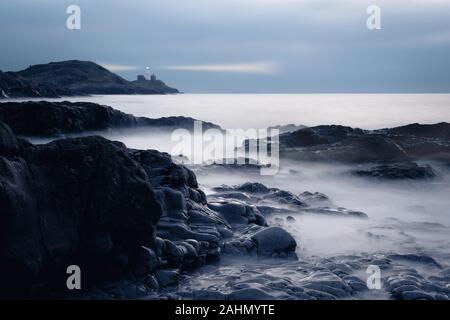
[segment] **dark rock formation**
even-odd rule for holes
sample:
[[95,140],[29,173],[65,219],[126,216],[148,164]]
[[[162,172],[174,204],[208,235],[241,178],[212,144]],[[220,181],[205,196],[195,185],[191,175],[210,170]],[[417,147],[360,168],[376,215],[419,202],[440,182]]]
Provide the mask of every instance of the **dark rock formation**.
[[307,126],[302,125],[288,124],[286,125],[279,125],[268,127],[269,135],[271,132],[271,130],[278,130],[280,134],[297,131],[301,129],[307,128]]
[[358,176],[364,177],[393,180],[408,179],[416,180],[417,179],[427,179],[434,178],[436,174],[435,170],[431,166],[427,164],[422,165],[414,162],[402,162],[398,163],[393,163],[374,165],[369,167],[356,170],[352,173]]
[[[31,66],[24,70],[16,72],[9,72],[6,76],[0,74],[0,94],[2,89],[9,97],[25,97],[81,95],[94,94],[157,94],[178,93],[178,90],[167,86],[166,84],[159,80],[151,81],[128,81],[97,64],[89,61],[69,60],[71,61],[54,62]],[[4,77],[5,81],[1,81]]]
[[[206,207],[206,197],[198,187],[195,175],[189,170],[172,162],[169,155],[152,150],[145,151],[129,150],[123,144],[98,137],[89,137],[58,140],[45,145],[34,146],[23,140],[15,138],[8,127],[0,121],[0,238],[0,282],[2,286],[1,294],[7,297],[29,297],[59,295],[65,292],[66,267],[72,264],[79,265],[83,273],[83,288],[88,290],[106,281],[135,278],[149,283],[148,290],[171,283],[169,273],[161,270],[195,267],[220,254],[219,241],[230,227],[217,213]],[[164,279],[163,283],[152,282],[153,278],[147,278],[156,272],[156,279]],[[157,233],[167,239],[157,238]],[[179,233],[177,226],[183,228]]]
[[[363,212],[351,210],[340,207],[336,207],[330,199],[326,195],[319,193],[304,192],[298,196],[288,191],[275,188],[269,188],[260,183],[254,182],[248,182],[241,185],[233,186],[224,185],[214,188],[215,193],[209,196],[209,205],[218,211],[224,211],[228,214],[232,215],[242,223],[241,219],[249,219],[252,221],[260,215],[264,217],[273,214],[288,214],[292,215],[305,213],[347,217],[367,218],[367,215]],[[252,209],[244,210],[245,206]]]
[[[0,271],[1,295],[5,297],[59,297],[74,294],[66,289],[66,268],[72,264],[80,266],[82,273],[82,298],[133,298],[151,294],[160,288],[176,285],[181,273],[218,259],[230,240],[244,243],[252,253],[285,257],[294,254],[295,246],[291,236],[277,228],[268,233],[260,233],[268,225],[255,206],[237,202],[229,203],[207,202],[205,194],[200,190],[194,173],[185,167],[174,163],[169,155],[153,150],[132,150],[119,143],[96,136],[58,140],[44,145],[33,145],[24,140],[16,138],[5,124],[0,121],[0,256]],[[242,189],[257,191],[257,186],[249,186]],[[280,237],[280,242],[273,242],[272,236]],[[274,250],[269,250],[269,241]]]
[[[176,289],[175,295],[189,299],[236,299],[257,300],[261,299],[304,300],[376,299],[392,299],[415,300],[419,299],[434,300],[448,300],[450,296],[448,285],[450,278],[450,269],[440,267],[430,262],[432,258],[425,255],[418,255],[379,254],[364,254],[342,255],[324,258],[302,257],[301,261],[289,260],[279,260],[269,264],[238,260],[235,264],[230,263],[225,267],[221,266],[208,272],[197,272],[185,283]],[[382,272],[382,284],[380,290],[369,290],[367,284],[367,265],[375,265],[380,267]],[[212,272],[215,278],[222,279],[209,288]]]
[[321,126],[306,128],[290,133],[279,135],[280,145],[280,154],[288,158],[307,161],[335,161],[353,163],[358,163],[380,161],[401,161],[419,159],[450,161],[450,123],[439,123],[431,125],[414,124],[395,128],[370,131],[340,126]]
[[48,86],[41,84],[36,84],[21,76],[13,72],[4,72],[0,71],[0,100],[4,98],[12,98],[35,97],[58,97],[58,92],[52,88]]
[[[124,145],[97,137],[62,140],[36,147],[21,140],[15,142],[20,146],[16,149],[9,147],[1,150],[0,165],[0,226],[1,230],[0,253],[1,258],[0,271],[1,294],[9,296],[35,296],[42,292],[49,293],[64,289],[67,265],[78,264],[83,271],[83,285],[87,287],[95,283],[129,274],[135,268],[141,265],[141,256],[148,253],[141,246],[154,247],[155,226],[162,212],[161,205],[157,200],[144,170],[130,155]],[[14,138],[2,129],[2,141],[14,142]]]
[[[50,136],[67,133],[80,133],[84,131],[97,131],[112,128],[135,128],[140,127],[144,128],[165,129],[170,130],[176,128],[181,128],[193,130],[195,119],[184,117],[169,117],[154,119],[133,116],[114,109],[108,106],[99,105],[94,103],[79,102],[75,103],[69,102],[57,102],[38,101],[34,102],[12,102],[0,103],[0,120],[10,126],[14,133],[23,135]],[[221,128],[209,122],[203,122],[202,126],[205,130],[209,128]]]
[[267,255],[279,254],[283,253],[294,252],[297,246],[295,239],[285,230],[279,227],[270,227],[261,230],[255,233],[251,238],[255,242],[258,249],[257,249],[260,254]]

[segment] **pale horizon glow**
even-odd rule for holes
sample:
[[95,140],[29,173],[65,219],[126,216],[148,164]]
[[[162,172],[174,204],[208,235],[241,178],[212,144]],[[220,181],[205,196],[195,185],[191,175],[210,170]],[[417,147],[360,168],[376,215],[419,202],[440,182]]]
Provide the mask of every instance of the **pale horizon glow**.
[[260,62],[256,63],[248,63],[226,64],[215,64],[193,65],[188,65],[166,66],[159,68],[162,69],[180,71],[203,72],[214,72],[237,73],[243,73],[266,74],[275,74],[280,72],[280,67],[278,63],[270,62]]

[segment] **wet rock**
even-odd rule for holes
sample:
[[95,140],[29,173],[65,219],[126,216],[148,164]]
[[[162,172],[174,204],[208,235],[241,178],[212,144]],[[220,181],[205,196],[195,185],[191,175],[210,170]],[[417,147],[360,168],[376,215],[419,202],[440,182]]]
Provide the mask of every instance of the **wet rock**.
[[260,183],[253,183],[249,182],[241,185],[236,188],[238,190],[244,192],[260,194],[264,194],[270,192],[270,191],[267,187]]
[[408,254],[392,254],[387,256],[388,259],[395,260],[401,260],[418,263],[426,265],[435,266],[433,267],[441,268],[441,265],[435,260],[431,257],[426,255]]
[[297,196],[292,193],[288,191],[276,189],[272,189],[272,192],[262,197],[262,199],[267,201],[268,200],[283,204],[299,207],[304,207],[307,205],[301,201]]
[[312,205],[317,205],[321,206],[333,204],[329,197],[322,193],[318,192],[314,192],[305,191],[299,195],[299,198],[305,203],[311,206]]
[[0,120],[0,155],[10,155],[16,153],[18,149],[18,143],[10,128],[2,122]]
[[153,290],[158,290],[159,288],[159,284],[157,280],[154,275],[150,275],[146,277],[143,282],[149,288]]
[[145,276],[157,269],[159,265],[159,260],[157,256],[153,250],[144,246],[142,246],[142,250],[140,252],[137,256],[135,265],[134,272],[137,277],[140,277]]
[[236,200],[237,201],[231,201],[211,202],[208,204],[209,208],[222,214],[223,218],[232,225],[248,225],[248,224],[256,221],[255,211],[257,209]]
[[440,160],[446,162],[450,161],[450,146],[448,138],[450,134],[450,123],[440,123],[429,125],[414,124],[395,128],[369,131],[340,126],[321,126],[306,128],[290,133],[280,135],[280,156],[306,161],[335,161],[351,163],[360,163],[378,161],[401,161],[415,159]]
[[1,233],[6,240],[0,244],[0,255],[2,259],[0,280],[5,289],[4,293],[27,295],[39,276],[46,280],[46,291],[56,290],[66,277],[65,268],[75,262],[85,271],[84,276],[86,285],[105,279],[124,276],[127,272],[116,258],[122,254],[135,262],[138,249],[143,245],[152,247],[154,239],[154,229],[161,214],[161,206],[155,198],[153,190],[142,167],[132,159],[128,151],[122,144],[97,137],[84,138],[61,140],[39,146],[21,145],[16,157],[0,157],[0,197],[2,210],[0,216]]
[[418,291],[403,291],[397,296],[402,300],[436,300],[433,298],[435,297],[424,292]]
[[410,179],[416,180],[417,179],[428,179],[436,177],[436,172],[431,166],[426,164],[422,165],[418,164],[414,162],[403,162],[399,163],[394,163],[377,165],[364,169],[360,169],[353,172],[353,174],[362,177],[393,180]]
[[245,288],[243,289],[237,290],[227,295],[228,299],[231,300],[273,300],[275,297],[260,289],[256,288]]
[[308,208],[302,209],[302,212],[317,214],[327,215],[332,216],[345,217],[364,218],[362,219],[368,218],[367,214],[364,213],[364,212],[345,209],[346,208],[335,208],[337,209],[326,207],[318,207],[316,208]]
[[226,298],[227,296],[223,293],[217,291],[205,290],[197,290],[192,292],[192,298],[196,300],[226,300]]
[[[213,189],[218,192],[213,194],[209,195],[211,208],[217,211],[222,210],[215,203],[221,204],[232,203],[247,206],[256,207],[255,215],[261,214],[262,216],[266,216],[276,214],[288,214],[292,216],[299,213],[306,213],[345,217],[368,218],[365,213],[334,206],[332,202],[326,195],[319,193],[304,192],[298,196],[288,191],[275,188],[269,188],[260,183],[245,183],[241,185],[231,186],[224,185]],[[244,220],[240,214],[237,214],[233,217],[229,217],[230,221],[233,220],[235,224],[245,224]],[[257,223],[264,226],[263,221]],[[235,221],[238,217],[241,221]],[[238,211],[234,210],[235,214]]]
[[[9,126],[15,134],[43,136],[52,136],[67,133],[80,133],[84,131],[101,130],[112,128],[131,128],[142,127],[167,130],[171,130],[175,128],[184,128],[188,130],[193,130],[195,119],[184,117],[170,117],[155,119],[140,117],[135,117],[109,107],[93,103],[81,102],[68,102],[30,101],[28,102],[8,102],[0,104],[0,120]],[[220,127],[211,123],[203,122],[203,129],[211,128],[220,129]]]
[[286,219],[287,222],[292,223],[296,221],[294,217],[290,216],[287,216]]
[[161,288],[162,287],[166,287],[171,285],[175,285],[178,283],[179,277],[180,275],[178,271],[174,270],[162,269],[163,270],[158,270],[155,272],[155,276]]
[[269,227],[259,231],[254,234],[251,238],[256,244],[257,248],[259,254],[264,255],[268,255],[284,253],[291,253],[295,251],[297,244],[295,240],[288,232],[283,229],[279,227]]

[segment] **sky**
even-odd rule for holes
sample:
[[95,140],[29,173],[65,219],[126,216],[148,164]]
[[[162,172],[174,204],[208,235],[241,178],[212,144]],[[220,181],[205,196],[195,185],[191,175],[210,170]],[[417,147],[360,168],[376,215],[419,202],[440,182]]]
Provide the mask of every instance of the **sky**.
[[[184,92],[203,93],[344,93],[379,92],[450,92],[450,0],[130,0],[0,0],[0,71],[16,71],[35,64],[74,59],[95,61],[131,81],[148,66],[162,81]],[[70,30],[66,27],[67,7],[73,4],[81,8],[81,30]],[[376,4],[381,10],[381,30],[368,30],[366,23],[369,16],[366,8]]]

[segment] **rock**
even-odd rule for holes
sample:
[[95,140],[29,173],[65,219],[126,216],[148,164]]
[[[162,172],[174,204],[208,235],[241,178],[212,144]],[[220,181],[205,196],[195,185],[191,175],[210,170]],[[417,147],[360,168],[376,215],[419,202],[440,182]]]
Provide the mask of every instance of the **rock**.
[[388,259],[395,260],[400,260],[423,264],[441,269],[442,267],[436,260],[431,257],[426,255],[408,254],[392,254],[387,256]]
[[[1,146],[0,155],[0,231],[3,240],[0,244],[0,281],[2,288],[1,296],[12,297],[37,297],[60,296],[65,292],[66,266],[77,263],[83,271],[83,287],[94,288],[100,283],[130,278],[145,279],[162,265],[189,268],[204,264],[207,259],[217,259],[220,254],[219,241],[224,233],[231,230],[226,221],[206,206],[206,196],[199,190],[195,175],[188,169],[172,162],[169,155],[152,150],[142,151],[127,149],[123,144],[98,137],[89,137],[59,140],[43,145],[32,145],[23,140],[15,138],[7,126],[0,122]],[[203,216],[195,223],[189,223],[188,211]],[[174,220],[174,212],[180,213]],[[141,291],[139,285],[135,285],[136,290]],[[156,235],[168,236],[163,239]]]
[[137,277],[147,276],[150,273],[157,269],[159,265],[159,260],[157,256],[153,250],[144,246],[142,246],[142,251],[141,249],[140,254],[137,255],[137,260],[135,264],[134,263],[135,267],[134,272]]
[[315,208],[306,208],[302,209],[302,213],[303,212],[314,214],[328,215],[330,216],[345,217],[360,218],[364,219],[368,218],[367,214],[363,212],[359,211],[350,210],[343,208],[340,207],[335,209],[336,208],[322,207],[317,207]]
[[336,161],[350,163],[363,163],[379,161],[407,161],[413,159],[438,160],[446,162],[450,162],[450,123],[439,123],[430,125],[413,124],[402,127],[369,131],[340,126],[320,126],[301,129],[294,132],[282,134],[279,138],[281,156],[304,161]]
[[260,289],[256,288],[245,288],[243,289],[238,290],[231,292],[233,293],[228,294],[228,299],[231,300],[273,300],[276,298]]
[[170,270],[162,269],[163,270],[158,270],[155,272],[155,276],[161,288],[162,287],[166,287],[168,286],[177,284],[180,275],[179,275],[178,271],[174,270]]
[[260,193],[262,194],[267,193],[270,191],[267,187],[260,183],[254,183],[248,182],[236,187],[236,189],[243,192],[254,193]]
[[213,242],[217,242],[221,239],[220,234],[217,229],[215,233],[209,232],[200,232],[192,230],[192,228],[186,224],[178,222],[161,220],[158,224],[157,232],[159,236],[168,239],[175,241],[180,240],[190,239],[194,239],[198,241]]
[[12,132],[10,128],[0,121],[0,156],[3,155],[10,155],[16,153],[18,149],[18,143]]
[[264,255],[268,255],[294,252],[297,246],[295,239],[285,230],[279,227],[268,227],[257,232],[250,238],[256,243],[257,249],[259,254]]
[[158,290],[159,288],[159,284],[157,280],[154,275],[148,275],[144,280],[144,284],[149,288],[153,290]]
[[323,193],[317,192],[312,193],[312,192],[305,191],[298,196],[300,200],[308,205],[321,205],[319,206],[327,205],[331,205],[332,203],[331,199]]
[[[195,119],[183,117],[170,117],[154,119],[139,117],[124,113],[107,106],[84,102],[67,102],[30,101],[28,102],[8,102],[0,104],[0,120],[6,123],[12,130],[16,134],[36,136],[52,136],[65,133],[80,133],[84,131],[103,130],[111,128],[132,128],[139,127],[158,128],[168,130],[172,130],[175,128],[184,128],[188,130],[193,130],[194,123]],[[201,124],[205,130],[211,128],[221,129],[216,125],[206,122]]]
[[0,100],[4,98],[11,98],[34,97],[50,97],[54,98],[58,97],[58,92],[51,87],[43,85],[44,84],[37,85],[31,81],[13,72],[4,72],[0,71]]
[[286,219],[286,221],[292,223],[296,221],[294,217],[290,216],[287,216]]
[[418,291],[405,291],[400,293],[399,298],[402,300],[436,300],[433,298],[435,297],[424,292]]
[[128,151],[122,144],[97,137],[60,140],[45,145],[35,146],[28,145],[22,146],[16,157],[0,157],[0,197],[2,210],[0,214],[1,233],[5,240],[0,243],[0,254],[2,261],[0,268],[0,281],[8,294],[30,294],[31,286],[38,280],[37,276],[47,280],[47,286],[49,290],[55,289],[57,283],[64,283],[66,277],[65,268],[71,264],[78,264],[84,272],[85,285],[127,273],[115,259],[120,252],[110,250],[112,245],[135,261],[138,250],[142,245],[152,247],[154,239],[154,230],[161,214],[161,206],[155,199],[153,190],[142,167],[132,159]]
[[247,225],[256,221],[255,211],[257,209],[236,200],[234,201],[210,202],[208,205],[211,209],[218,212],[222,214],[223,218],[232,225],[239,225],[243,226]]
[[93,234],[91,239],[88,240],[89,243],[91,243],[91,247],[89,248],[92,253],[98,255],[108,255],[113,250],[114,246],[113,242],[111,238],[111,235],[103,232],[98,232],[100,233]]
[[192,298],[196,300],[226,300],[226,295],[223,293],[215,291],[207,290],[197,290],[192,292]]
[[[336,207],[331,200],[326,195],[319,193],[304,192],[298,196],[289,191],[283,190],[276,188],[269,188],[260,183],[245,183],[241,185],[231,186],[223,185],[214,189],[217,193],[209,195],[210,203],[209,205],[212,209],[223,213],[225,218],[235,225],[245,225],[249,217],[244,212],[242,206],[251,207],[254,214],[250,216],[249,222],[264,226],[267,224],[257,215],[265,216],[277,214],[287,214],[292,216],[299,213],[321,214],[333,216],[363,218],[367,218],[367,215],[363,212],[351,210],[340,207]],[[231,206],[223,206],[230,203],[234,204]],[[254,222],[253,215],[257,218]],[[235,214],[230,216],[227,214]]]
[[292,193],[288,191],[276,189],[274,189],[268,194],[263,196],[262,199],[264,200],[268,200],[280,203],[297,207],[304,207],[307,205],[301,201],[297,196]]
[[364,169],[355,170],[353,174],[361,177],[365,177],[383,179],[397,180],[402,179],[428,179],[436,177],[436,173],[432,167],[428,164],[420,165],[414,162],[401,162],[399,163],[391,163],[372,166],[368,168]]

